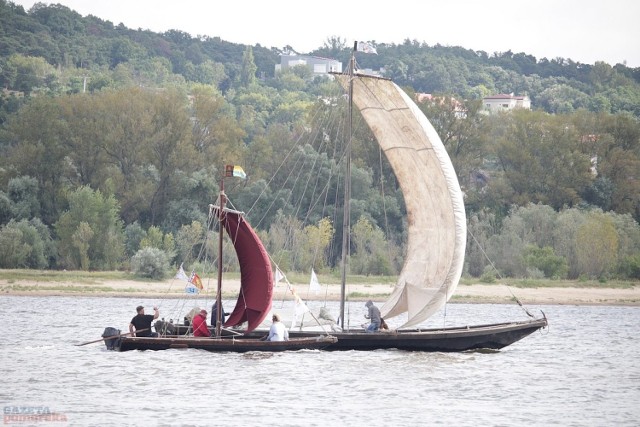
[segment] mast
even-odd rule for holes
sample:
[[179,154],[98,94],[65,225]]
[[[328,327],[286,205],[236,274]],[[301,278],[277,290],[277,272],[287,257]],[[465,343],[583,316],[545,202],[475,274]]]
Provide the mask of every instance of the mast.
[[221,179],[219,199],[220,207],[218,214],[219,224],[218,258],[218,278],[216,302],[216,326],[215,333],[218,338],[221,336],[221,324],[222,306],[221,302],[222,288],[222,279],[223,259],[222,254],[223,248],[224,218],[224,206],[226,202],[226,197],[224,191],[224,181],[225,173],[223,172]]
[[348,88],[348,117],[346,137],[345,158],[344,197],[343,228],[341,265],[342,263],[340,310],[339,320],[341,329],[344,329],[345,321],[346,277],[349,262],[350,242],[350,210],[351,188],[351,157],[352,123],[353,116],[352,111],[353,89],[353,80],[355,64],[355,52],[357,48],[357,42],[355,42],[348,68],[349,83]]

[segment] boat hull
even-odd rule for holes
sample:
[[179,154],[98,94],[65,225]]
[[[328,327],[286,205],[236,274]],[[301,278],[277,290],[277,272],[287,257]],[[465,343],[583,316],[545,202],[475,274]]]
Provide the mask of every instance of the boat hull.
[[[517,322],[450,328],[418,330],[385,331],[370,333],[363,331],[331,332],[338,340],[324,349],[334,351],[341,350],[357,350],[364,351],[394,349],[409,351],[434,352],[457,352],[481,349],[501,349],[518,341],[536,331],[548,325],[547,319],[543,318],[524,322]],[[318,332],[289,331],[290,337],[310,337],[317,336]]]
[[204,350],[212,352],[232,352],[241,353],[254,351],[267,352],[276,352],[306,350],[321,350],[336,342],[337,337],[324,335],[317,335],[313,337],[304,337],[294,338],[287,341],[265,341],[255,338],[238,337],[226,338],[166,337],[122,337],[119,346],[115,349],[120,351],[141,350],[154,350],[185,349],[190,348]]

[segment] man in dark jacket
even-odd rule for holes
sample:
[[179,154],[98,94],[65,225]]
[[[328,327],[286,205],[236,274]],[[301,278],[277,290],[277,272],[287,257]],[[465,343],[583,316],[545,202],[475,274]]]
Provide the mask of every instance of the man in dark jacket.
[[365,331],[369,332],[374,332],[379,330],[381,322],[381,314],[379,309],[375,306],[370,299],[365,305],[368,309],[368,314],[365,314],[365,318],[369,319],[370,323]]
[[139,306],[135,309],[137,310],[137,315],[133,317],[131,321],[129,326],[129,330],[132,336],[143,337],[156,337],[159,335],[156,333],[151,331],[151,325],[153,321],[159,317],[159,312],[157,307],[154,307],[154,315],[144,315],[144,306]]
[[[214,328],[217,324],[217,303],[215,300],[212,307],[211,322],[211,324]],[[222,307],[222,311],[221,320],[223,325],[225,321],[225,317],[229,315],[229,313],[224,312],[224,307]]]

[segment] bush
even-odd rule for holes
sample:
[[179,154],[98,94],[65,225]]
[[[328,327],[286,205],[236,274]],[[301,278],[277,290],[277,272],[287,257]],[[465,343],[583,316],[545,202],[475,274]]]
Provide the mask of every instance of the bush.
[[532,245],[526,247],[523,256],[524,263],[527,267],[527,271],[538,270],[542,272],[546,278],[565,278],[568,271],[568,265],[566,259],[563,257],[555,255],[553,248],[546,246],[542,248]]
[[631,279],[640,279],[640,253],[632,256],[629,256],[622,259],[619,264],[618,271],[623,277]]
[[165,278],[170,267],[167,254],[162,250],[155,248],[148,247],[139,250],[131,259],[131,271],[137,276],[161,280]]
[[494,268],[490,265],[489,265],[485,267],[485,268],[482,275],[481,274],[480,281],[483,283],[495,283],[496,281],[496,272]]

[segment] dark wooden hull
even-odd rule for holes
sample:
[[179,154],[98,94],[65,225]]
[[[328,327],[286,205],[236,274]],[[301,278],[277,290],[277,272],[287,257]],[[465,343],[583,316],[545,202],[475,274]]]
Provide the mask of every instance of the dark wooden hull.
[[[396,349],[410,351],[435,352],[458,352],[479,349],[500,349],[510,345],[538,330],[547,326],[547,317],[528,321],[451,328],[416,330],[386,331],[368,333],[363,330],[344,332],[330,332],[338,341],[328,346],[325,350],[355,350],[366,351],[386,349]],[[290,338],[318,336],[319,332],[289,331]]]
[[244,337],[222,338],[177,337],[179,336],[153,338],[149,337],[122,337],[116,350],[122,351],[139,350],[160,350],[193,348],[213,352],[234,352],[241,353],[254,351],[267,352],[275,352],[305,350],[321,350],[338,341],[334,336],[318,335],[312,337],[303,337],[293,338],[287,341],[263,341],[257,338]]

